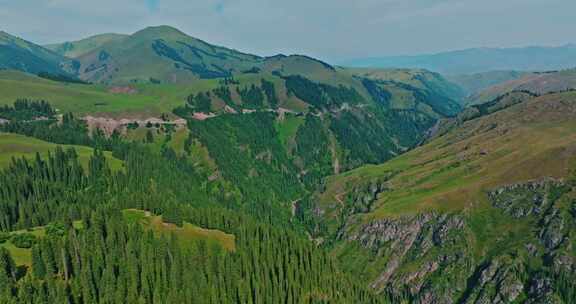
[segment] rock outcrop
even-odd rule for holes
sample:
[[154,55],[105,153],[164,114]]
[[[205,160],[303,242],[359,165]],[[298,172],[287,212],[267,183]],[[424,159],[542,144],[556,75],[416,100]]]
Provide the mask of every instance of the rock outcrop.
[[[486,192],[494,216],[509,218],[511,225],[527,225],[526,235],[502,237],[492,240],[497,248],[489,248],[480,255],[474,248],[481,238],[476,232],[484,228],[473,227],[473,222],[479,222],[471,212],[455,212],[451,213],[427,212],[411,216],[393,217],[367,221],[361,219],[362,214],[369,211],[379,194],[388,189],[386,181],[372,181],[356,187],[346,195],[347,220],[335,237],[338,241],[361,249],[365,254],[366,268],[357,272],[371,272],[367,283],[378,292],[392,300],[419,303],[511,303],[519,301],[529,303],[566,303],[566,298],[576,294],[576,259],[574,252],[576,229],[576,196],[571,186],[560,180],[545,179],[536,181],[503,186]],[[346,263],[345,255],[341,260]]]

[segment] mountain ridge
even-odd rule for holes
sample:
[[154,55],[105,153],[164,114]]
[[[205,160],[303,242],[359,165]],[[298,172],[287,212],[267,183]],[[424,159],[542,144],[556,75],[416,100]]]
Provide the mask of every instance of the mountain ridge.
[[[527,301],[531,303],[570,303],[570,287],[562,288],[559,273],[574,279],[574,257],[572,232],[576,231],[576,215],[573,208],[576,150],[575,141],[576,92],[565,92],[537,96],[528,94],[495,101],[483,108],[486,112],[463,119],[446,133],[417,148],[381,165],[369,165],[329,178],[325,188],[318,191],[311,208],[320,221],[315,228],[315,239],[324,241],[347,270],[364,279],[379,293],[391,292],[399,298],[418,303],[509,303]],[[551,283],[546,287],[536,287],[544,278]]]
[[35,74],[43,72],[45,73],[69,75],[69,72],[64,66],[71,63],[70,60],[52,51],[27,41],[23,39],[2,31],[0,34],[0,68],[5,69],[16,69]]
[[478,91],[467,98],[466,103],[471,105],[483,103],[513,91],[528,91],[537,94],[545,94],[553,92],[558,92],[576,89],[576,68],[563,70],[546,72],[525,73],[510,80],[498,83]]
[[433,71],[451,75],[458,74],[471,74],[498,70],[533,71],[541,71],[571,68],[576,66],[576,44],[567,44],[559,47],[542,47],[538,46],[511,48],[474,48],[428,54],[408,56],[389,56],[354,59],[342,62],[344,66],[403,68],[423,68]]
[[98,34],[77,40],[72,41],[68,41],[60,43],[56,43],[44,45],[46,48],[56,52],[63,56],[71,58],[75,58],[85,54],[102,45],[108,43],[112,41],[116,41],[127,37],[128,35],[123,34],[109,33],[104,33],[102,34]]

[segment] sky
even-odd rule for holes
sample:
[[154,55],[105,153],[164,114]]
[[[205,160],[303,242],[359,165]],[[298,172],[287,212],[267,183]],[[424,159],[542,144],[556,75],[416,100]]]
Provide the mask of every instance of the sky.
[[576,42],[574,35],[576,4],[575,0],[0,0],[0,29],[36,43],[42,44],[74,40],[105,32],[131,33],[151,25],[171,25],[190,35],[212,43],[264,56],[279,54],[304,54],[333,62],[355,58],[431,53],[476,47],[556,46]]

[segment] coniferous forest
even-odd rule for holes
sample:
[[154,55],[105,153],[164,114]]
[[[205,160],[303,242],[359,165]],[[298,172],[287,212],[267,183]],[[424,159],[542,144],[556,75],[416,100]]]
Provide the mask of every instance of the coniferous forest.
[[[301,223],[290,215],[280,216],[273,209],[281,200],[273,201],[276,193],[289,197],[290,180],[271,170],[269,178],[271,192],[263,195],[247,187],[240,197],[229,194],[226,185],[205,182],[206,178],[185,158],[165,147],[158,154],[143,143],[124,141],[115,134],[105,137],[100,130],[88,135],[87,128],[70,114],[66,114],[61,123],[13,121],[1,129],[63,144],[83,144],[95,148],[87,164],[82,164],[74,148],[58,148],[44,157],[37,153],[34,159],[16,158],[0,174],[0,227],[4,241],[10,239],[17,247],[31,250],[31,265],[17,265],[7,249],[0,247],[0,303],[335,303],[379,303],[383,301],[339,268],[331,256],[304,236]],[[192,225],[234,235],[234,249],[201,239],[183,240],[172,234],[159,234],[126,216],[126,210],[140,210],[162,216],[163,224],[178,227]],[[124,164],[122,168],[111,168],[103,151],[109,151]],[[36,236],[29,232],[38,227],[46,227],[43,236]],[[38,103],[25,104],[23,111],[36,110]],[[48,114],[53,110],[48,107],[41,112]],[[271,197],[269,205],[265,204],[266,197]],[[243,186],[242,179],[233,181]],[[9,231],[22,231],[10,236]],[[265,115],[257,119],[270,119]]]

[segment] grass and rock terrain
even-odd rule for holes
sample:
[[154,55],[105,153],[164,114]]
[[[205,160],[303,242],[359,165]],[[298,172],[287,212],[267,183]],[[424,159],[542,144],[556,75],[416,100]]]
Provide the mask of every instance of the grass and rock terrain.
[[[466,92],[439,74],[419,69],[356,69],[337,67],[303,55],[260,57],[209,44],[168,26],[146,28],[131,35],[104,34],[77,41],[43,47],[2,34],[0,46],[9,41],[11,52],[27,53],[19,65],[1,65],[0,96],[0,303],[38,303],[252,303],[573,303],[576,265],[573,238],[576,228],[574,169],[576,165],[576,93],[553,82],[538,80],[547,87],[515,86],[464,108]],[[486,83],[535,76],[503,72],[487,75]],[[559,79],[567,85],[570,71],[538,75]]]
[[382,165],[363,167],[328,179],[326,189],[318,194],[315,214],[321,219],[317,229],[318,235],[349,270],[370,281],[373,288],[382,292],[394,290],[399,297],[418,302],[503,303],[530,301],[570,302],[573,295],[574,256],[572,235],[575,229],[573,171],[576,166],[575,145],[575,93],[569,92],[534,97],[499,111],[466,121],[441,136],[418,148]]

